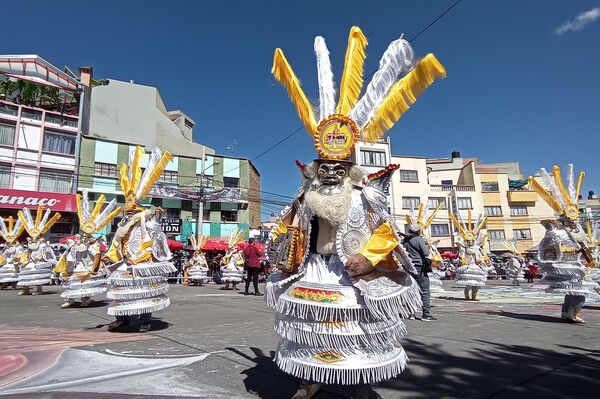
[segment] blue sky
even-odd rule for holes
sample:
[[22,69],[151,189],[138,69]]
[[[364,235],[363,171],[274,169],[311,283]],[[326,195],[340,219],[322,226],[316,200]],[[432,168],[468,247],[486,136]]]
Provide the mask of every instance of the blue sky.
[[[288,96],[270,75],[273,50],[281,46],[311,98],[318,98],[313,42],[315,35],[326,37],[337,82],[340,78],[348,32],[352,25],[360,26],[369,40],[366,74],[374,71],[385,47],[402,33],[411,38],[455,1],[210,1],[8,1],[3,1],[3,53],[35,53],[59,66],[93,65],[96,77],[129,80],[158,87],[168,108],[185,110],[196,122],[195,139],[223,153],[234,138],[239,143],[234,154],[251,158],[301,126]],[[412,44],[419,56],[433,51],[447,69],[448,78],[433,84],[390,132],[394,153],[434,157],[448,156],[453,149],[486,162],[519,161],[525,174],[533,173],[538,167],[574,162],[576,169],[587,171],[585,188],[600,191],[600,172],[596,158],[600,142],[600,75],[597,71],[600,64],[600,21],[594,12],[584,19],[582,29],[568,29],[558,35],[557,29],[581,13],[600,6],[600,1],[463,1]],[[310,161],[315,153],[309,137],[303,130],[255,162],[262,174],[263,190],[291,195],[300,181],[293,160]]]

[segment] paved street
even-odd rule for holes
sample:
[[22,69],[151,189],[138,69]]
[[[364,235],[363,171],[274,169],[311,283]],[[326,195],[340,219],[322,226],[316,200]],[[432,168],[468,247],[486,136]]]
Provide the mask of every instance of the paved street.
[[[272,328],[273,312],[264,305],[262,297],[245,296],[210,285],[203,287],[171,286],[172,307],[156,314],[151,333],[107,333],[105,326],[111,319],[107,316],[105,302],[86,309],[60,310],[59,288],[46,287],[47,294],[41,297],[18,297],[14,291],[0,291],[0,394],[16,398],[145,398],[152,397],[237,398],[289,398],[299,385],[295,379],[280,372],[271,360],[278,339]],[[408,369],[396,379],[379,384],[374,388],[384,398],[597,398],[600,387],[598,380],[600,364],[600,303],[590,303],[584,310],[585,326],[562,324],[558,319],[560,298],[542,294],[526,286],[519,288],[512,287],[505,281],[493,281],[481,291],[481,302],[468,302],[461,299],[462,291],[445,281],[446,295],[433,301],[433,312],[439,322],[407,321],[410,336],[402,342],[410,357]],[[317,395],[318,399],[343,397],[339,388],[333,387]]]

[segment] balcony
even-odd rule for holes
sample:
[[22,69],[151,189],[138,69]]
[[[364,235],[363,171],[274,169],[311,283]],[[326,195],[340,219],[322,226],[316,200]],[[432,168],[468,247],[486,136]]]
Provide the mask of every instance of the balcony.
[[514,202],[536,202],[538,198],[537,194],[533,191],[523,190],[516,191],[508,191],[507,196],[509,203]]
[[430,185],[430,187],[431,191],[438,192],[448,192],[452,191],[459,192],[475,192],[475,186],[469,185]]

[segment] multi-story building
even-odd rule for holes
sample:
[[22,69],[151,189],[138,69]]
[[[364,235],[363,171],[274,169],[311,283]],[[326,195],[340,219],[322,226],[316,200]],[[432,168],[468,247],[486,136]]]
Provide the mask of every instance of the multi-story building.
[[62,216],[58,223],[53,226],[50,232],[51,238],[75,232],[76,210],[73,181],[76,175],[76,166],[78,139],[79,105],[77,92],[78,82],[71,74],[63,72],[37,55],[0,56],[0,215],[4,217],[12,216],[16,217],[18,210],[24,207],[36,208],[38,204],[49,206],[54,210],[61,212]]
[[[190,200],[167,198],[150,198],[149,204],[164,208],[168,218],[181,220],[183,236],[195,232],[201,216],[203,235],[225,236],[238,227],[247,229],[260,226],[260,174],[248,159],[216,154],[213,149],[193,141],[194,120],[180,110],[168,111],[156,88],[117,80],[93,81],[91,67],[80,68],[80,76],[59,69],[37,56],[0,56],[0,216],[16,216],[18,209],[40,203],[62,213],[63,217],[51,230],[52,239],[79,231],[76,217],[75,192],[87,189],[97,198],[102,193],[123,203],[118,180],[118,171],[122,163],[127,163],[131,150],[139,143],[149,151],[156,146],[175,155],[160,179],[162,183],[188,193],[201,191],[209,193],[222,188],[239,189],[239,200],[222,201],[210,200],[203,203],[203,214],[199,215],[198,203]],[[116,227],[107,225],[106,234]]]
[[517,162],[489,164],[482,164],[475,158],[464,158],[455,150],[450,158],[431,159],[403,156],[392,156],[392,163],[400,164],[400,169],[392,181],[395,216],[398,224],[406,226],[405,216],[409,213],[411,208],[417,209],[421,201],[427,201],[426,209],[431,212],[442,203],[442,208],[431,225],[430,233],[434,240],[439,240],[438,247],[442,250],[452,250],[456,248],[457,233],[450,221],[450,211],[467,222],[470,209],[474,225],[480,216],[488,216],[486,227],[489,238],[489,249],[496,253],[507,252],[502,242],[506,240],[514,241],[520,251],[524,252],[535,247],[544,235],[544,228],[539,224],[542,219],[553,217],[553,210],[534,192],[529,190],[524,180]]

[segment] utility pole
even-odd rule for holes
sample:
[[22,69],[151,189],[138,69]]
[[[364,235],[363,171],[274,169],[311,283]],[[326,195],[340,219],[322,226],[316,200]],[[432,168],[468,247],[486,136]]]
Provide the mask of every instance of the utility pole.
[[202,149],[201,168],[199,187],[200,198],[198,202],[198,213],[197,222],[196,237],[202,233],[203,223],[204,199],[204,174],[205,168],[204,170],[205,156],[205,148],[203,145]]

